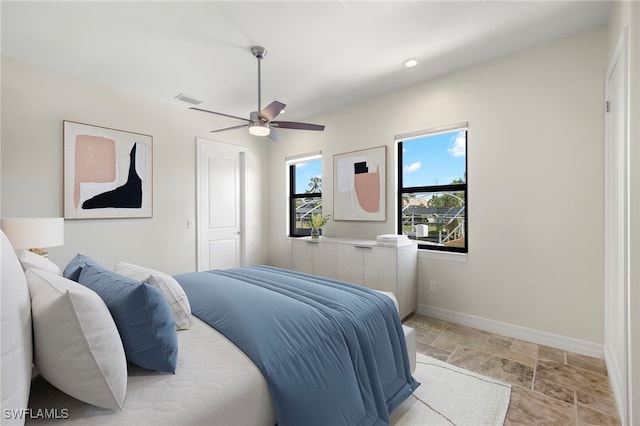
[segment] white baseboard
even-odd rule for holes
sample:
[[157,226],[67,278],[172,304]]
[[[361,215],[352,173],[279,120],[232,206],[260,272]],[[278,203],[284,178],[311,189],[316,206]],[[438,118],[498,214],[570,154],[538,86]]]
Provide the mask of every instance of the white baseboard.
[[528,328],[485,318],[453,311],[428,305],[419,305],[416,313],[438,319],[445,320],[450,322],[475,328],[494,333],[527,341],[598,358],[604,359],[604,352],[603,345],[591,342],[560,335]]

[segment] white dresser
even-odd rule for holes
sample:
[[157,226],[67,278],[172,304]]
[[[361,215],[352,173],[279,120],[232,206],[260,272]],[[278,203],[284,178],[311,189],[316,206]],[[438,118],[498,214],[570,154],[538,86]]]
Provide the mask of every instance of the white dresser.
[[417,289],[417,244],[411,243],[395,247],[378,245],[375,240],[360,240],[354,239],[322,237],[315,239],[305,237],[303,238],[292,238],[292,269],[299,271],[341,280],[378,290],[392,292],[399,301],[400,317],[404,318],[416,310],[418,298]]

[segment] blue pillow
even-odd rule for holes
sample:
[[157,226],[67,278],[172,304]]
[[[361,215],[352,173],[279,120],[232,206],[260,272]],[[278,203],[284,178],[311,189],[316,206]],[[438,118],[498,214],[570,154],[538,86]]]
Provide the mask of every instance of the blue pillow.
[[141,367],[152,370],[174,373],[176,366],[178,348],[176,326],[169,304],[160,291],[156,288],[108,270],[98,265],[87,263],[80,269],[78,282],[96,292],[104,301],[111,313],[121,337],[127,360]]
[[88,264],[91,265],[100,266],[100,264],[91,258],[87,256],[81,254],[77,254],[69,263],[65,268],[62,275],[66,278],[77,282],[82,268],[83,267]]

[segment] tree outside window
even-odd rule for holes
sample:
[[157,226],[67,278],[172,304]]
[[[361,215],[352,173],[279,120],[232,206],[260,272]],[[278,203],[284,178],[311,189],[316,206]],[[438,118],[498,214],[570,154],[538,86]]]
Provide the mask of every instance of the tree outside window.
[[311,235],[311,228],[310,221],[313,214],[322,214],[322,162],[320,157],[317,156],[312,158],[289,164],[289,184],[290,188],[289,201],[289,235],[294,237],[307,236]]

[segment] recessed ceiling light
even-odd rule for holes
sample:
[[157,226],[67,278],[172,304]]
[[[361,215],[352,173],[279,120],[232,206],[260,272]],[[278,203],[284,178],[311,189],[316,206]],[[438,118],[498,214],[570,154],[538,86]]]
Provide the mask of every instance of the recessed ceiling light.
[[405,68],[411,68],[416,66],[419,64],[419,60],[414,58],[406,60],[403,64]]

